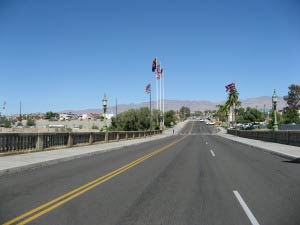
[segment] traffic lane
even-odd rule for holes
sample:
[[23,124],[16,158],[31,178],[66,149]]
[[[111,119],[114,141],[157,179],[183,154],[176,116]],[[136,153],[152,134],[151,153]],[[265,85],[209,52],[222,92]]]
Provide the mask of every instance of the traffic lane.
[[192,131],[191,128],[193,129],[194,123],[194,121],[188,121],[184,126],[179,133],[184,134],[186,134]]
[[223,169],[223,176],[230,183],[233,190],[239,190],[239,191],[257,219],[262,224],[299,224],[300,218],[299,212],[300,206],[300,189],[300,164],[286,162],[286,159],[264,152],[258,149],[228,140],[218,136],[204,136],[204,140],[208,143],[208,147],[214,150],[215,156],[215,165]]
[[83,195],[37,219],[33,224],[54,224],[58,222],[62,224],[171,224],[246,224],[250,224],[238,203],[235,199],[227,185],[224,185],[224,181],[218,170],[214,167],[214,163],[209,154],[207,147],[199,136],[189,136],[176,145],[136,166]]
[[191,120],[193,121],[189,121],[185,127],[179,132],[182,134],[192,134],[199,133],[198,128],[199,130],[199,121]]
[[4,222],[21,214],[39,205],[78,187],[107,173],[121,167],[126,164],[180,138],[180,137],[174,135],[174,136],[163,139],[123,148],[122,149],[103,153],[96,155],[83,158],[60,163],[32,170],[4,176],[0,176],[0,222]]
[[214,163],[201,136],[189,136],[187,145],[165,170],[161,173],[160,177],[147,188],[135,203],[120,220],[118,224],[217,224],[250,224],[239,205],[231,194],[231,189],[224,185],[224,180],[217,168],[215,168]]
[[194,134],[212,134],[217,132],[217,128],[215,126],[211,125],[206,125],[205,122],[195,121],[194,120],[194,124],[193,129],[191,133]]
[[[133,196],[141,191],[141,185],[145,185],[154,177],[144,175],[140,169],[135,170],[133,169],[142,167],[151,158],[140,164],[117,176],[112,179],[80,196],[35,220],[31,224],[107,224],[111,224],[122,211],[122,210],[126,210],[128,202],[134,201]],[[126,173],[134,171],[129,177],[138,175],[142,177],[142,181],[135,179],[128,179]],[[160,167],[151,164],[151,168],[159,174]],[[116,183],[117,180],[122,179],[123,176],[126,176],[123,182]],[[125,189],[126,185],[132,185],[130,189]],[[162,153],[153,158],[159,159]],[[171,151],[174,149],[168,149],[165,151]],[[113,183],[113,186],[108,184]],[[178,143],[179,146],[182,143]]]

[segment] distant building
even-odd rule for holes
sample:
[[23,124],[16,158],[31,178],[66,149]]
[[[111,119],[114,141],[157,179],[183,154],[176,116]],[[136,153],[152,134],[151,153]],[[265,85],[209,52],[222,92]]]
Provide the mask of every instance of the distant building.
[[[103,114],[95,113],[85,113],[87,114],[83,114],[79,117],[84,120],[89,119],[99,119],[104,116]],[[106,115],[106,119],[110,119],[115,115],[112,113],[107,113]]]
[[106,119],[110,119],[115,116],[114,115],[113,113],[107,113],[106,115]]
[[66,120],[76,120],[80,117],[78,115],[70,112],[68,113],[60,113],[59,116],[59,120],[63,121]]
[[89,119],[93,120],[94,119],[100,119],[102,115],[103,114],[93,113],[87,113],[83,114],[79,117],[84,120]]

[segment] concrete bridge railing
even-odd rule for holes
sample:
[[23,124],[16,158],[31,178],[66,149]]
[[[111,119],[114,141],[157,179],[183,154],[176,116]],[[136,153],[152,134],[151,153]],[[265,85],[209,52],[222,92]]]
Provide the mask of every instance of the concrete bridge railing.
[[163,132],[159,130],[157,131],[127,131],[105,132],[81,132],[67,133],[68,132],[55,133],[0,133],[0,153],[26,152],[47,150],[61,148],[69,148],[74,146],[91,145],[97,143],[105,143],[126,140],[132,139],[143,138],[150,136],[157,135]]
[[228,129],[227,132],[229,134],[236,135],[240,137],[252,139],[259,140],[284,144],[296,146],[300,146],[300,131],[275,131],[261,130],[256,131],[248,130],[240,130]]

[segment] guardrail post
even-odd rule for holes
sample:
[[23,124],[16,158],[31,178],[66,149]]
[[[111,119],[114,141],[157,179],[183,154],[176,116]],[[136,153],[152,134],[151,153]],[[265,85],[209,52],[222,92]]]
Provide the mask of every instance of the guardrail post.
[[126,132],[125,139],[128,140],[128,132]]
[[132,139],[135,139],[135,132],[133,132]]
[[44,149],[44,137],[43,139],[44,135],[40,134],[37,134],[36,146],[36,150],[40,151]]
[[92,131],[89,135],[89,145],[92,145],[93,143],[93,135]]
[[67,147],[70,148],[73,146],[73,137],[71,133],[69,133],[68,138],[68,142]]
[[116,141],[119,141],[119,132],[117,132]]

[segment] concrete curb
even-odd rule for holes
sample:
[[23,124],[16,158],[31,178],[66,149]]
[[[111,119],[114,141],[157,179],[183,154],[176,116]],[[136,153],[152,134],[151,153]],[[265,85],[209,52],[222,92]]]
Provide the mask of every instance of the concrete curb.
[[[8,169],[0,170],[0,176],[2,176],[16,173],[25,171],[32,170],[42,167],[52,165],[63,162],[65,162],[77,159],[88,157],[95,155],[100,154],[111,151],[123,148],[128,146],[130,145],[126,145],[124,146],[117,147],[101,150],[103,151],[99,151],[84,153],[77,155],[71,156],[67,156],[62,158],[46,161],[41,162],[28,165],[21,166]],[[133,144],[129,146],[132,146],[137,144]]]
[[[155,139],[149,139],[145,138],[142,142],[134,143],[128,143],[121,146],[113,147],[111,147],[97,151],[83,153],[76,155],[71,156],[67,156],[60,158],[51,160],[47,160],[42,162],[35,163],[27,165],[19,166],[7,169],[4,169],[0,170],[0,176],[8,175],[16,173],[21,172],[32,170],[46,166],[53,165],[58,163],[65,162],[77,159],[89,157],[95,155],[101,154],[107,152],[121,149],[123,148],[137,145],[152,141],[158,140],[169,137],[174,135],[169,135],[163,134],[158,136],[157,135]],[[98,144],[101,145],[103,144]]]
[[233,142],[239,143],[246,146],[258,149],[262,151],[270,154],[279,156],[286,159],[293,160],[299,160],[299,157],[298,157],[291,155],[275,151],[265,148],[256,146],[257,145],[253,145],[241,142],[237,140],[234,140],[223,135],[218,134],[216,134],[220,137],[224,138]]

